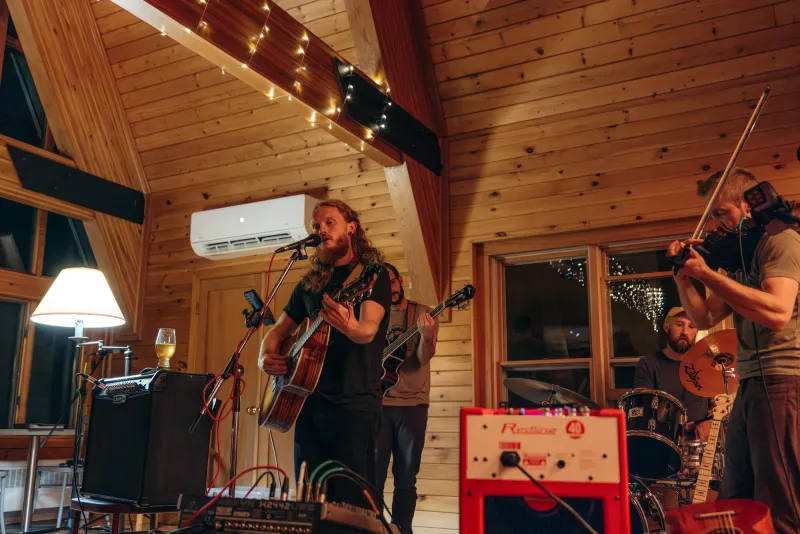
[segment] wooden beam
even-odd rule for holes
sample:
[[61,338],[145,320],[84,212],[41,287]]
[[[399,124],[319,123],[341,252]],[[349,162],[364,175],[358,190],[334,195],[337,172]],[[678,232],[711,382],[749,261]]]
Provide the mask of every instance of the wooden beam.
[[6,40],[9,23],[9,11],[5,0],[0,0],[0,74],[2,74],[5,48],[6,44]]
[[0,297],[13,300],[34,301],[41,301],[54,279],[48,277],[38,276],[5,269],[0,269]]
[[[444,122],[434,80],[429,51],[424,39],[418,37],[426,34],[416,2],[412,0],[347,0],[346,5],[352,30],[356,37],[356,49],[362,69],[377,83],[389,83],[393,100],[437,134],[443,131]],[[449,288],[449,274],[443,265],[449,265],[449,242],[444,205],[448,193],[447,176],[439,177],[411,158],[405,156],[403,165],[385,171],[392,201],[399,224],[405,257],[408,261],[413,295],[416,300],[430,304],[437,302]]]
[[[59,150],[73,158],[77,168],[123,185],[148,193],[147,182],[105,52],[90,3],[85,0],[62,0],[55,4],[45,0],[6,0],[25,51],[25,55]],[[141,304],[140,291],[144,274],[140,261],[146,250],[142,226],[98,213],[86,226],[98,264],[104,272],[127,319],[125,328],[137,332],[140,326],[138,308]]]
[[24,189],[21,184],[7,149],[8,145],[14,146],[71,167],[76,167],[73,161],[25,143],[0,135],[0,196],[11,200],[70,217],[86,221],[94,220],[94,214],[91,210],[35,192]]
[[384,166],[398,165],[401,161],[400,152],[380,139],[368,140],[368,130],[348,117],[346,113],[336,113],[336,108],[343,108],[343,96],[334,64],[334,58],[345,60],[272,1],[213,2],[201,3],[194,0],[112,0],[118,5],[173,39],[244,82],[311,123],[327,129],[332,135]]

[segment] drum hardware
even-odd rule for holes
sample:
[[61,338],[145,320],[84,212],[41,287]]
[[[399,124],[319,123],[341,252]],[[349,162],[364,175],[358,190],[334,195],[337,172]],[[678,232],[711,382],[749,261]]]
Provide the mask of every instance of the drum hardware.
[[589,399],[573,391],[559,386],[534,380],[522,378],[506,378],[503,383],[509,391],[535,404],[539,405],[539,407],[557,405],[570,405],[575,404],[585,406],[591,409],[600,409],[600,406],[593,402]]

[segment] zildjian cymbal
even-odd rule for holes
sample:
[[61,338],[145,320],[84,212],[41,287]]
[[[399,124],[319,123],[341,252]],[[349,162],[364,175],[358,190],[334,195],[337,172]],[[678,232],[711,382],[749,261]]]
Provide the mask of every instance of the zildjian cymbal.
[[535,404],[544,406],[553,405],[568,405],[573,404],[584,405],[591,409],[600,409],[599,405],[593,402],[589,399],[579,394],[567,389],[556,385],[523,378],[508,378],[503,381],[508,390],[525,399]]
[[[737,341],[736,330],[728,329],[712,333],[698,341],[683,355],[679,370],[679,375],[682,383],[689,392],[701,397],[712,398],[719,394],[734,393],[738,390],[738,379],[734,374],[737,358]],[[728,392],[725,391],[725,382],[723,378],[723,369],[729,369]]]

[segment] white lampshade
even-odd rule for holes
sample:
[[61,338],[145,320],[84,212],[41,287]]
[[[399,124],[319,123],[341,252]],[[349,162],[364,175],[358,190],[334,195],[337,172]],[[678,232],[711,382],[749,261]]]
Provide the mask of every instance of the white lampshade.
[[124,325],[125,320],[102,271],[86,268],[69,268],[61,271],[32,315],[31,320],[37,323],[54,326],[75,327],[78,320],[82,320],[84,328],[103,328]]

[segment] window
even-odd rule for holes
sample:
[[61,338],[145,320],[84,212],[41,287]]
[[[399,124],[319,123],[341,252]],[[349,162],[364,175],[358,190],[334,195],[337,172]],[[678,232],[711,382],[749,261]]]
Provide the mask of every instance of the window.
[[693,220],[648,226],[644,225],[621,229],[606,229],[513,241],[477,244],[476,284],[483,297],[476,300],[475,369],[475,400],[479,405],[494,406],[503,401],[519,406],[531,406],[528,402],[508,391],[504,384],[507,378],[523,378],[563,387],[591,399],[600,406],[613,406],[621,394],[632,389],[635,369],[640,357],[664,348],[666,341],[663,322],[669,310],[680,303],[672,275],[672,264],[665,255],[666,246],[674,237],[688,234],[694,226]]
[[0,301],[0,377],[4,377],[0,381],[0,428],[9,428],[13,421],[13,409],[16,399],[15,389],[17,370],[17,356],[22,340],[22,326],[24,322],[23,313],[27,307],[23,304],[12,302]]
[[[661,350],[666,344],[666,333],[663,327],[664,320],[670,309],[681,305],[676,286],[672,278],[672,265],[666,256],[666,247],[659,247],[646,250],[614,252],[612,247],[606,254],[606,283],[611,321],[611,388],[629,390],[633,388],[635,368],[640,357]],[[702,285],[697,284],[699,291],[704,291]]]
[[[35,294],[21,300],[19,295],[4,299],[0,294],[0,428],[9,428],[16,424],[31,423],[55,423],[66,408],[71,396],[74,358],[74,345],[68,338],[72,334],[69,329],[34,324],[27,319],[38,302]],[[55,278],[63,268],[78,266],[97,267],[82,221],[52,213],[45,213],[31,207],[0,198],[0,278],[8,278],[12,282],[33,287],[41,285],[30,282],[39,277]]]
[[43,146],[46,129],[46,119],[41,101],[34,85],[32,76],[16,35],[13,22],[9,22],[7,42],[0,43],[0,53],[3,53],[3,66],[0,81],[0,134],[16,139],[37,147]]
[[0,268],[8,269],[20,272],[32,273],[32,262],[36,229],[36,209],[32,207],[5,199],[0,198]]
[[[588,291],[586,285],[586,258],[578,256],[566,256],[550,259],[505,265],[504,272],[506,295],[506,360],[503,364],[506,378],[521,377],[549,383],[556,383],[590,397],[589,364],[591,360],[591,346]],[[509,402],[521,403],[522,399],[510,399]]]

